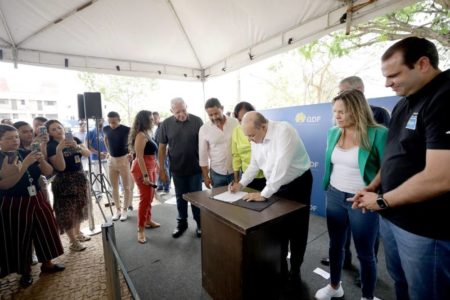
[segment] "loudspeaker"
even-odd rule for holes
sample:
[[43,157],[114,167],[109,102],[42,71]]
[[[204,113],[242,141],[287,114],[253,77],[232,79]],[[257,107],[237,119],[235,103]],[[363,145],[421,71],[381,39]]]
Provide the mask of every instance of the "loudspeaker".
[[78,112],[79,120],[84,119],[86,119],[86,116],[84,106],[84,95],[82,94],[78,94],[77,97],[78,108]]
[[98,92],[87,92],[85,93],[84,94],[84,100],[85,114],[86,118],[99,119],[103,117],[102,112],[101,98],[101,94]]

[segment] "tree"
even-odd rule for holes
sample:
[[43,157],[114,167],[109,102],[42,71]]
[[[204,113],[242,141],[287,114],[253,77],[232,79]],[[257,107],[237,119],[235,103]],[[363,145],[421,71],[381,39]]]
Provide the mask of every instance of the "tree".
[[100,92],[104,101],[110,104],[118,110],[125,124],[130,124],[134,115],[141,109],[145,109],[154,97],[152,93],[160,88],[157,81],[153,79],[122,76],[99,74],[84,72],[80,72],[78,76],[80,80],[84,83],[86,90],[91,91]]
[[334,67],[336,61],[343,57],[352,55],[359,50],[367,51],[369,57],[379,56],[381,49],[386,47],[387,42],[404,38],[412,35],[429,38],[436,42],[441,60],[441,66],[450,66],[450,14],[448,9],[450,5],[448,0],[425,0],[386,15],[374,19],[366,23],[352,27],[351,33],[347,36],[343,30],[335,32],[318,40],[296,49],[287,54],[283,55],[279,62],[270,65],[268,69],[271,74],[268,78],[264,79],[270,86],[269,99],[265,106],[269,107],[291,105],[312,104],[321,101],[328,102],[331,97],[337,93],[337,83],[341,79],[337,76],[341,70]]

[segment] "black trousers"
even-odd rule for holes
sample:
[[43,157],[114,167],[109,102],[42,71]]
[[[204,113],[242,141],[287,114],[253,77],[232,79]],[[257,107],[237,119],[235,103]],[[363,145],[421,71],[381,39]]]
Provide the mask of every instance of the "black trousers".
[[291,275],[299,275],[301,265],[303,261],[307,243],[309,223],[312,183],[313,180],[311,171],[309,170],[291,182],[281,187],[275,195],[294,201],[299,202],[308,206],[288,218],[283,225],[283,232],[281,236],[282,240],[281,267],[282,276],[288,275],[287,259],[289,244],[291,253],[290,260],[290,271]]

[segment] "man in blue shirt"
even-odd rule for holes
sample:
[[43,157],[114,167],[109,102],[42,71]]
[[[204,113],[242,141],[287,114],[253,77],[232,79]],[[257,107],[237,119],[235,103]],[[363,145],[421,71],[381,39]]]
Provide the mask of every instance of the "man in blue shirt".
[[[102,173],[107,177],[107,158],[108,154],[104,139],[103,125],[104,121],[103,118],[98,120],[98,128],[96,129],[89,130],[86,136],[86,140],[87,146],[91,153],[92,172],[96,175],[100,174],[99,160],[101,162]],[[97,180],[95,180],[93,188],[96,194],[102,194],[102,189],[100,183],[100,177],[96,176]],[[100,159],[99,159],[98,154],[100,154]],[[98,140],[97,137],[97,132],[98,134]]]

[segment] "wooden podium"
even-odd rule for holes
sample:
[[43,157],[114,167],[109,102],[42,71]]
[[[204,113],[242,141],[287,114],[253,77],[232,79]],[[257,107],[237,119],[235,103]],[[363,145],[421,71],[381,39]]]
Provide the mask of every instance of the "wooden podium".
[[280,283],[281,240],[281,234],[286,218],[291,218],[302,209],[307,209],[303,204],[273,196],[277,201],[260,212],[212,199],[211,196],[227,191],[227,186],[206,191],[184,194],[183,198],[200,208],[201,214],[202,240],[202,285],[213,299],[235,300],[240,299],[278,299]]

